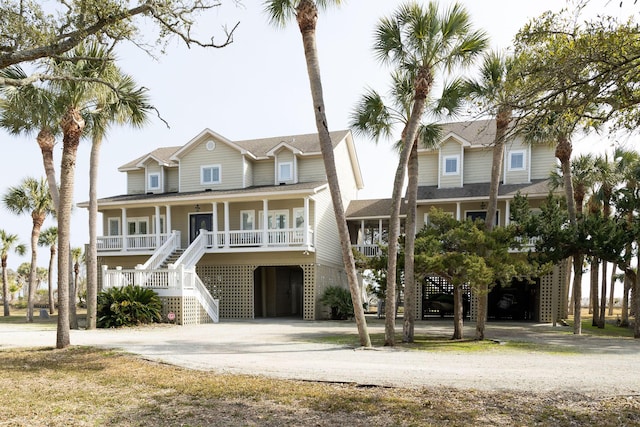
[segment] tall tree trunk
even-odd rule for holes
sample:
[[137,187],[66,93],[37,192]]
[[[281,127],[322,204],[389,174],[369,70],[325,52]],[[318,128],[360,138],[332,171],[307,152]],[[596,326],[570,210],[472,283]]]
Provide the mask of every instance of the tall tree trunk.
[[623,298],[622,302],[621,323],[621,327],[629,327],[629,317],[630,301],[629,297],[630,291],[633,286],[633,281],[629,273],[625,270],[623,282]]
[[99,155],[102,139],[99,135],[92,139],[92,145],[90,157],[89,201],[89,243],[86,256],[87,274],[87,289],[86,302],[87,306],[86,329],[96,329],[97,304],[97,282],[98,278],[97,265],[97,218],[98,214],[97,197]]
[[462,290],[460,285],[453,285],[454,307],[454,331],[452,339],[463,339],[463,318],[464,314],[463,309],[463,303]]
[[53,274],[54,262],[56,254],[56,248],[53,244],[50,249],[50,255],[48,277],[48,290],[49,308],[49,312],[51,315],[55,314],[55,305],[53,289]]
[[613,315],[614,307],[614,294],[616,279],[616,265],[614,262],[612,265],[612,270],[610,278],[610,287],[609,296],[608,311],[608,315],[611,316]]
[[405,236],[404,292],[403,342],[410,343],[414,342],[414,331],[417,301],[416,302],[417,289],[417,285],[415,277],[415,248],[416,226],[416,218],[418,183],[418,142],[414,141],[410,154],[408,165],[407,210],[406,214],[405,231]]
[[[511,110],[502,107],[496,116],[496,135],[494,139],[492,154],[492,165],[490,181],[489,197],[485,225],[486,229],[490,231],[494,229],[496,221],[500,179],[502,174],[504,154],[505,137],[511,118]],[[488,309],[488,298],[489,290],[488,286],[483,286],[477,294],[477,299],[478,307],[477,312],[475,340],[483,340],[484,338]]]
[[599,317],[598,328],[604,328],[605,326],[606,307],[607,297],[607,262],[602,259],[602,276],[601,293],[599,309]]
[[574,255],[573,259],[574,277],[573,281],[574,309],[574,334],[579,335],[581,334],[581,325],[582,289],[582,271],[584,259],[584,255],[579,253]]
[[8,277],[7,268],[7,262],[6,257],[3,256],[1,260],[2,272],[3,296],[3,300],[4,316],[6,317],[10,316],[9,295]]
[[54,207],[57,211],[60,201],[59,188],[58,188],[53,155],[53,149],[55,145],[54,135],[48,127],[44,127],[37,135],[37,142],[40,148],[41,152],[46,176],[50,194],[53,202]]
[[568,272],[567,274],[569,278],[569,287],[568,308],[568,315],[573,315],[574,313],[574,300],[573,289],[572,285],[571,274],[570,274],[573,261],[572,257],[569,257]]
[[316,124],[326,173],[336,219],[343,260],[354,308],[354,313],[361,346],[370,347],[371,343],[367,328],[355,263],[351,247],[350,240],[337,173],[332,143],[326,118],[316,41],[317,8],[314,2],[310,0],[301,0],[296,10],[296,15],[302,38],[312,98]]
[[69,285],[69,321],[70,329],[76,330],[78,329],[77,308],[77,291],[78,273],[75,267],[72,271],[73,273],[70,278]]
[[[633,310],[635,318],[634,325],[634,338],[640,338],[640,269],[639,267],[635,278],[632,295],[633,299]],[[640,266],[640,251],[637,255],[637,261],[639,263],[635,265]]]
[[[577,225],[577,216],[576,209],[582,207],[575,202],[572,182],[570,161],[572,150],[572,145],[568,136],[564,134],[558,135],[555,155],[560,161],[564,184],[566,202],[569,219],[572,225]],[[573,263],[574,271],[573,287],[574,303],[574,334],[581,335],[581,299],[582,293],[581,288],[582,274],[582,270],[584,258],[583,254],[578,253],[574,255]]]
[[31,235],[31,263],[28,284],[27,315],[27,321],[31,323],[33,322],[34,301],[36,292],[37,282],[37,249],[38,239],[42,225],[44,222],[44,217],[34,214],[32,216],[33,223]]
[[69,275],[61,272],[67,272],[70,264],[70,236],[71,214],[73,202],[74,179],[77,151],[84,126],[84,121],[78,109],[70,108],[62,119],[61,124],[64,133],[63,142],[63,149],[60,172],[60,197],[58,209],[58,246],[65,249],[58,254],[58,314],[56,347],[60,349],[68,347],[70,343],[69,310]]
[[599,321],[599,314],[598,291],[599,267],[599,260],[595,257],[591,257],[590,284],[589,312],[592,316],[592,326],[597,326]]

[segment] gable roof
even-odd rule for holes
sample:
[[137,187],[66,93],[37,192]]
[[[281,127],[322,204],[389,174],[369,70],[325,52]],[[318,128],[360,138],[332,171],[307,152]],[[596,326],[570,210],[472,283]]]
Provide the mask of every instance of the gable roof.
[[[119,171],[127,171],[139,169],[146,160],[151,159],[170,167],[178,165],[179,158],[190,150],[207,136],[233,147],[241,153],[257,159],[264,159],[272,157],[279,148],[286,147],[298,155],[304,156],[321,155],[320,145],[317,133],[273,137],[236,141],[232,141],[206,128],[183,146],[165,147],[158,148],[127,163],[118,168]],[[334,148],[342,141],[350,135],[350,130],[331,131],[330,134]],[[356,157],[353,161],[358,175],[360,174],[359,168]],[[350,146],[350,151],[355,155],[355,149]],[[348,144],[353,145],[353,141],[349,140]],[[360,175],[358,180],[362,180]]]
[[158,148],[142,156],[119,167],[118,170],[122,172],[131,170],[135,170],[143,167],[143,163],[150,159],[155,161],[162,165],[169,167],[177,167],[178,163],[170,159],[175,152],[181,148],[181,146],[175,146],[173,147],[164,147]]
[[496,124],[495,119],[489,119],[485,120],[479,120],[459,122],[441,123],[441,138],[436,148],[430,149],[421,148],[420,151],[437,151],[441,144],[448,139],[452,138],[465,147],[484,147],[492,145],[494,141],[496,132]]
[[[350,202],[345,214],[348,219],[384,218],[389,218],[392,205],[392,199],[364,199],[362,200],[353,200]],[[406,216],[406,204],[403,198],[400,207],[400,216],[402,217]]]

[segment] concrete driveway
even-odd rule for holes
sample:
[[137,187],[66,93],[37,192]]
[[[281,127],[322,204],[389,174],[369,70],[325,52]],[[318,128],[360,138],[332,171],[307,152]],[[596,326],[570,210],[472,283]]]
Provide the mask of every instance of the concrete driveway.
[[[117,349],[139,355],[143,358],[193,369],[230,373],[264,375],[272,377],[398,387],[446,386],[466,389],[536,391],[573,391],[603,395],[640,394],[640,342],[631,339],[603,338],[572,335],[566,327],[554,327],[544,324],[488,323],[486,338],[498,341],[522,341],[551,344],[572,350],[566,353],[527,352],[504,349],[484,352],[416,351],[385,347],[370,349],[308,342],[318,336],[357,332],[353,322],[311,321],[279,319],[268,320],[222,321],[218,324],[186,326],[160,325],[148,327],[88,331],[84,330],[71,331],[71,344]],[[0,348],[55,346],[55,325],[0,324]],[[451,320],[433,320],[416,322],[416,334],[450,336],[452,332]],[[383,320],[369,319],[369,333],[384,333]],[[474,324],[465,326],[465,335],[472,338]]]

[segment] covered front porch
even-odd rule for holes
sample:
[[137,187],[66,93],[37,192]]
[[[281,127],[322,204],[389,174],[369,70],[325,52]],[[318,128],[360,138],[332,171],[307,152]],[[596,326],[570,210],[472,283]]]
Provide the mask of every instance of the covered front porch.
[[311,197],[281,198],[265,198],[261,200],[216,200],[208,197],[190,200],[176,200],[171,203],[162,203],[157,196],[145,201],[143,196],[136,203],[122,204],[118,207],[101,207],[105,235],[98,237],[98,250],[102,256],[132,254],[151,254],[173,237],[178,239],[177,247],[186,248],[200,235],[204,233],[206,252],[288,251],[295,250],[315,252],[314,222],[316,217],[313,213],[314,201]]

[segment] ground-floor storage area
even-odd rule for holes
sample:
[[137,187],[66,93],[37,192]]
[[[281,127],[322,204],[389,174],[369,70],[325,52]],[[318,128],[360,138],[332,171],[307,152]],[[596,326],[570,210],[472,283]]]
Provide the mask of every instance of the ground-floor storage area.
[[303,269],[298,266],[260,266],[254,270],[254,318],[269,317],[297,317],[302,318],[303,310],[304,289],[303,285],[304,275]]

